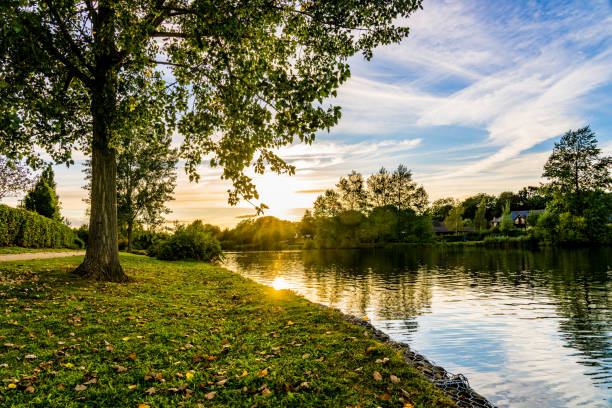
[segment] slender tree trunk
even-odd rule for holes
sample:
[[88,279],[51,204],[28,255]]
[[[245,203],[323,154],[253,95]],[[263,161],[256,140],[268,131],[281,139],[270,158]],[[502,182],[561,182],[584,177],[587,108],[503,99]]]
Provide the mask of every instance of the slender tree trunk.
[[128,242],[128,249],[127,249],[129,253],[132,253],[133,249],[133,221],[131,220],[129,221],[128,222],[127,236]]

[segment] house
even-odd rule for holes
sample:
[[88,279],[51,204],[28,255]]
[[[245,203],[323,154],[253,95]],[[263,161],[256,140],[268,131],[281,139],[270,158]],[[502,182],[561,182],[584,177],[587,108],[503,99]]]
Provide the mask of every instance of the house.
[[[441,221],[432,221],[432,228],[434,233],[438,236],[449,235],[453,235],[456,233],[454,229],[450,231],[445,224]],[[475,229],[471,226],[465,226],[460,228],[458,232],[461,233],[470,232]]]
[[[515,227],[527,228],[527,217],[532,213],[543,213],[545,210],[524,210],[522,211],[512,211],[510,215]],[[502,218],[501,216],[494,219],[490,221],[492,227],[498,226],[501,222]]]

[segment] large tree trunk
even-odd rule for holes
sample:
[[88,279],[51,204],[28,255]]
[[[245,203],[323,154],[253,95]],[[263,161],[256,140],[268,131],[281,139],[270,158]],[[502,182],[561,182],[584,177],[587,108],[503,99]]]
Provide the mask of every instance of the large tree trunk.
[[116,192],[116,151],[108,146],[109,136],[110,131],[107,118],[99,114],[105,111],[104,107],[96,107],[97,103],[92,101],[92,110],[97,112],[93,114],[93,136],[91,170],[91,184],[89,236],[85,259],[75,272],[84,277],[99,280],[118,282],[124,282],[130,280],[123,271],[119,261]]
[[94,22],[94,46],[95,56],[94,80],[90,88],[92,124],[92,142],[90,216],[88,244],[84,261],[74,272],[84,277],[97,280],[124,282],[130,280],[123,271],[119,261],[118,246],[116,183],[117,164],[116,159],[116,151],[110,144],[116,113],[116,96],[118,80],[117,68],[112,61],[117,54],[117,49],[114,38],[114,10],[108,2],[100,1],[98,15]]

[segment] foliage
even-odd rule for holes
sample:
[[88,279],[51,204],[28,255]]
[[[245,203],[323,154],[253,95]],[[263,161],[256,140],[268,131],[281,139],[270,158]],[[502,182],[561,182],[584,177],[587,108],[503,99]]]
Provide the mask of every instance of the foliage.
[[503,236],[495,235],[497,236],[489,236],[484,238],[483,245],[488,248],[522,248],[537,247],[538,243],[533,236],[525,235],[513,236],[515,237],[503,235]]
[[[134,250],[148,250],[159,241],[169,238],[170,234],[149,229],[148,230],[142,229],[138,229],[134,232],[133,245]],[[214,232],[212,236],[216,236]]]
[[382,166],[378,172],[369,176],[367,180],[367,186],[368,204],[369,208],[382,207],[392,204],[392,175]]
[[[165,206],[166,202],[173,199],[172,194],[176,185],[176,165],[178,158],[176,149],[171,148],[172,139],[170,134],[164,133],[159,134],[160,129],[165,130],[163,126],[154,126],[150,123],[143,123],[139,128],[126,129],[127,135],[122,135],[118,142],[117,173],[117,204],[118,222],[120,229],[124,231],[127,237],[127,250],[131,252],[133,245],[133,233],[135,226],[144,224],[151,228],[160,225],[163,221],[163,214],[169,213],[170,209]],[[87,179],[91,181],[91,161],[86,168]],[[90,183],[85,187],[90,190]]]
[[32,211],[51,219],[60,220],[60,206],[55,188],[56,188],[56,184],[54,180],[54,174],[50,165],[43,172],[34,186],[23,199],[23,205],[25,209]]
[[511,216],[510,203],[510,201],[507,201],[503,208],[500,224],[499,228],[500,228],[501,232],[506,233],[510,231],[514,228],[514,223]]
[[443,221],[446,217],[452,208],[458,205],[454,198],[449,197],[445,198],[438,199],[433,202],[429,208],[427,212],[430,217],[435,221]]
[[7,246],[13,246],[37,248],[81,248],[85,245],[70,228],[60,222],[26,210],[13,208],[0,204],[0,247]]
[[412,179],[412,172],[405,166],[400,164],[391,176],[391,204],[401,210],[411,209],[421,215],[425,212],[428,202],[428,197],[426,192],[422,186],[418,186]]
[[293,174],[295,169],[274,153],[276,148],[298,141],[311,144],[317,132],[334,126],[341,116],[340,108],[327,102],[350,76],[348,58],[359,53],[369,60],[377,46],[399,42],[408,35],[408,27],[396,26],[421,7],[421,0],[380,0],[373,8],[371,2],[287,1],[259,1],[223,2],[170,0],[148,1],[49,2],[8,0],[0,3],[0,149],[12,159],[26,157],[31,164],[38,164],[44,150],[57,162],[72,163],[73,150],[92,154],[92,182],[89,243],[87,255],[77,273],[90,278],[123,281],[127,279],[120,266],[116,247],[117,223],[115,202],[117,138],[142,118],[164,128],[162,133],[173,134],[176,129],[183,137],[181,153],[191,180],[198,180],[197,168],[203,160],[222,168],[222,178],[232,181],[228,203],[259,198],[251,178],[244,173],[248,167],[259,175],[267,169]]
[[547,204],[552,198],[551,194],[547,194],[546,189],[542,189],[541,187],[528,186],[518,191],[516,195],[518,198],[516,205],[515,210],[541,210],[545,208]]
[[480,207],[483,200],[484,200],[485,212],[485,220],[489,220],[493,218],[496,202],[496,197],[488,194],[483,193],[479,193],[464,199],[461,203],[461,205],[465,210],[463,215],[465,219],[474,219],[477,211]]
[[83,241],[83,242],[86,247],[88,243],[89,233],[89,227],[85,224],[83,225],[82,225],[78,228],[74,228],[73,230],[81,241]]
[[229,230],[225,230],[218,235],[224,249],[253,249],[264,250],[281,249],[288,243],[293,241],[297,234],[298,228],[297,224],[290,221],[281,220],[275,217],[268,216],[264,217],[260,217],[254,220],[243,220],[234,228]]
[[585,193],[591,191],[607,191],[612,185],[612,179],[609,174],[612,166],[612,158],[607,156],[601,156],[601,150],[597,145],[597,140],[590,127],[586,127],[574,131],[570,130],[563,135],[560,141],[556,143],[552,153],[544,167],[543,177],[549,178],[551,188],[561,194],[567,203],[567,210],[576,215],[581,215],[584,207]]
[[149,250],[149,255],[162,260],[192,260],[210,262],[216,262],[222,258],[221,246],[218,240],[212,236],[200,220],[197,220],[188,226],[177,225],[173,235],[154,244]]
[[368,196],[365,184],[362,175],[354,170],[345,178],[343,176],[336,185],[340,198],[340,202],[343,208],[352,211],[365,211],[367,207],[367,198]]
[[[287,290],[277,291],[215,266],[191,262],[165,262],[141,256],[121,254],[121,261],[138,282],[130,285],[95,283],[86,285],[69,271],[82,257],[2,264],[0,307],[11,314],[0,327],[3,347],[3,375],[8,381],[0,384],[0,406],[30,406],[38,401],[45,406],[138,407],[141,403],[152,407],[205,406],[247,408],[294,407],[315,408],[333,405],[337,406],[388,407],[401,406],[400,398],[414,406],[429,408],[454,406],[437,389],[406,363],[399,352],[365,334],[364,329],[346,322],[341,314],[330,308],[322,308]],[[373,372],[381,373],[382,381],[375,380]]]
[[340,202],[340,197],[338,193],[333,190],[329,189],[323,194],[318,196],[313,205],[313,214],[315,218],[326,217],[333,217],[339,214],[342,210],[342,206]]
[[483,197],[480,202],[473,219],[473,226],[476,231],[480,231],[486,229],[488,224],[486,217],[486,199],[487,198]]
[[32,183],[31,177],[31,173],[28,168],[18,163],[9,160],[0,154],[0,200],[5,197],[13,196],[23,191],[27,190]]
[[316,231],[316,221],[312,214],[311,210],[306,210],[298,226],[298,230],[299,234],[303,237],[307,237],[311,238],[315,235]]
[[444,220],[444,223],[450,231],[455,231],[456,235],[461,230],[462,230],[464,225],[464,221],[462,217],[465,209],[461,205],[457,205],[450,210]]
[[539,219],[542,214],[542,213],[532,211],[532,212],[529,213],[526,219],[527,225],[531,227],[535,227],[537,224]]

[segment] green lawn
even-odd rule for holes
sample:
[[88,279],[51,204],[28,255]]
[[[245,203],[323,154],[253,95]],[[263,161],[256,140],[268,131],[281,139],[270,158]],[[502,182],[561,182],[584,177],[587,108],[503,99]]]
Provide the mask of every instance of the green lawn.
[[60,248],[34,248],[12,247],[0,247],[0,255],[9,254],[35,253],[48,252],[71,252],[80,251],[80,249]]
[[100,283],[81,280],[70,273],[82,257],[0,263],[0,380],[0,406],[111,407],[363,407],[441,407],[453,405],[402,360],[397,352],[366,337],[363,330],[345,322],[339,314],[316,306],[288,291],[279,291],[260,285],[221,268],[202,263],[157,261],[143,256],[121,254],[123,265],[136,282],[128,284]]

